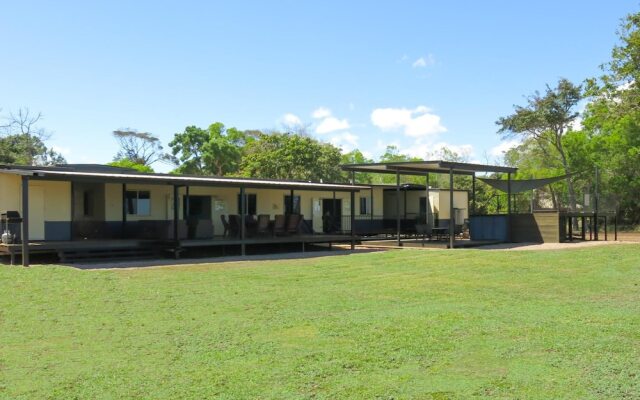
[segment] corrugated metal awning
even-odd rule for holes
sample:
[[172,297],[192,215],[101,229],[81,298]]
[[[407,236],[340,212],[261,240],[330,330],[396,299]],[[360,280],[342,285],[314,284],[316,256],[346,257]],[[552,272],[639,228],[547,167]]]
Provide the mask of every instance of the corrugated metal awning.
[[289,189],[338,191],[349,192],[370,189],[368,186],[297,181],[276,180],[220,177],[161,174],[153,174],[121,172],[85,172],[68,170],[40,168],[17,168],[5,167],[1,172],[33,177],[35,179],[50,180],[89,181],[135,183],[163,184],[199,186],[240,187]]

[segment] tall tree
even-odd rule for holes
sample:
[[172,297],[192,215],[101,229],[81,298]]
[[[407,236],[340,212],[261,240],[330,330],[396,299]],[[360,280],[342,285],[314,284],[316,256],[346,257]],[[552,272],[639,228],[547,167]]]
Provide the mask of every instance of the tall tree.
[[254,140],[255,132],[246,132],[240,131],[235,128],[225,128],[224,124],[217,122],[210,125],[206,130],[193,126],[187,126],[183,132],[175,134],[174,138],[169,144],[173,154],[181,163],[175,172],[201,175],[216,175],[220,176],[238,173],[244,146]]
[[135,164],[148,167],[157,162],[161,162],[170,163],[174,161],[172,156],[165,153],[160,141],[155,135],[147,132],[140,132],[129,128],[122,130],[117,130],[112,132],[113,136],[118,142],[120,147],[118,152],[114,158],[114,161],[118,161],[127,160]]
[[640,13],[634,13],[624,18],[618,31],[619,43],[613,48],[610,61],[602,66],[605,75],[588,80],[587,93],[591,96],[586,108],[583,125],[590,142],[591,153],[601,172],[601,192],[615,193],[619,199],[621,215],[626,222],[632,224],[640,224],[640,204],[637,200],[640,192],[640,84]]
[[63,164],[67,162],[62,155],[47,146],[44,141],[50,138],[50,134],[43,128],[39,125],[43,117],[41,112],[34,114],[27,108],[21,108],[16,112],[10,112],[4,119],[4,124],[0,125],[0,163],[26,165],[48,165]]
[[[498,133],[505,137],[519,136],[524,139],[530,139],[537,143],[542,151],[553,151],[547,155],[557,160],[562,165],[563,171],[567,175],[573,172],[569,163],[569,158],[563,142],[565,136],[571,129],[579,114],[576,110],[576,106],[582,98],[582,87],[564,79],[560,79],[555,89],[547,85],[544,94],[537,92],[527,98],[527,104],[523,106],[515,106],[515,114],[499,118],[495,123],[500,127]],[[571,210],[576,210],[576,195],[572,179],[569,175],[566,180]]]
[[330,144],[320,142],[308,136],[298,134],[272,133],[260,135],[257,140],[250,142],[246,147],[243,159],[241,172],[243,176],[264,178],[321,181],[335,182],[343,180],[340,168],[341,154],[339,149]]
[[[342,154],[341,159],[341,164],[358,164],[373,163],[374,161],[368,158],[358,149],[351,150],[353,151]],[[358,183],[364,183],[369,184],[373,182],[373,178],[372,174],[368,173],[364,173],[360,172],[355,174],[355,181]],[[343,180],[348,181],[350,178],[349,173],[343,171]]]

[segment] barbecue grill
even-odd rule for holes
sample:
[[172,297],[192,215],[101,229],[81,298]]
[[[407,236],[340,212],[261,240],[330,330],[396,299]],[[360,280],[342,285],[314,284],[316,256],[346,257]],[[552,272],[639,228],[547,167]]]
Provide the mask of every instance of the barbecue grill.
[[6,244],[10,244],[15,241],[16,233],[19,229],[19,225],[23,220],[20,215],[19,211],[7,211],[4,213],[0,214],[0,231],[2,232],[1,239],[2,243]]

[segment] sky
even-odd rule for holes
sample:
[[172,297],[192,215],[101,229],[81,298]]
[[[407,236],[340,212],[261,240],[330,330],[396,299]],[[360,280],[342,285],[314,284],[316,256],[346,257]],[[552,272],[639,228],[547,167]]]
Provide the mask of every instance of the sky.
[[[280,130],[302,125],[313,136],[348,151],[357,148],[373,159],[379,157],[388,145],[395,145],[404,153],[425,159],[445,145],[474,162],[499,162],[503,151],[515,142],[499,138],[495,121],[526,101],[526,96],[564,77],[576,82],[601,74],[599,67],[609,59],[621,18],[640,9],[637,1],[443,1],[258,1],[190,2],[139,1],[69,2],[0,0],[0,33],[3,57],[0,66],[0,116],[24,106],[43,115],[41,126],[52,134],[48,142],[72,163],[105,163],[112,160],[119,147],[110,132],[125,128],[154,133],[166,147],[174,134],[193,124],[204,128],[215,121],[240,129]],[[170,165],[153,165],[158,171],[169,171]]]

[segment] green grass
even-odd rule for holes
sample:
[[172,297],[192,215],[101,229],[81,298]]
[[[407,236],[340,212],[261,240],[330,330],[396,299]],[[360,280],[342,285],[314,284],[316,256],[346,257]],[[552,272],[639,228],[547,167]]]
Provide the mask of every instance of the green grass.
[[462,399],[475,398],[542,399],[640,399],[640,245],[616,245],[585,249],[542,252],[493,252],[477,250],[431,251],[410,250],[308,259],[106,271],[84,271],[63,267],[0,267],[0,398],[99,399],[103,398],[196,399],[210,398],[337,399]]

